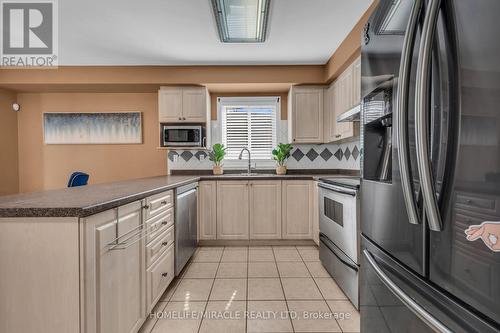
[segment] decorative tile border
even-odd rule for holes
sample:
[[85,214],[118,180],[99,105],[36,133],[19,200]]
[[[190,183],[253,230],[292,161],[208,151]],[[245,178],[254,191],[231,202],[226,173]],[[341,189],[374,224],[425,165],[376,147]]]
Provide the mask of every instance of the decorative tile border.
[[[288,169],[340,169],[359,170],[361,157],[359,138],[356,138],[352,141],[340,144],[333,143],[316,145],[296,144],[291,152],[291,155],[287,163]],[[168,153],[168,168],[172,170],[187,169],[202,170],[211,169],[212,165],[205,151],[187,150],[170,150]],[[278,142],[288,142],[286,121],[280,121],[278,128]],[[217,122],[212,121],[212,138],[213,142],[220,142],[218,130]],[[275,167],[264,166],[260,166],[257,162],[257,169],[273,168]]]
[[[360,165],[360,153],[358,141],[348,142],[349,143],[337,144],[307,145],[294,145],[291,155],[287,163],[287,168],[292,169],[359,169]],[[168,153],[168,165],[169,169],[212,169],[212,164],[208,159],[206,151],[182,150],[170,150]],[[266,166],[260,166],[257,162],[257,169],[266,168]]]

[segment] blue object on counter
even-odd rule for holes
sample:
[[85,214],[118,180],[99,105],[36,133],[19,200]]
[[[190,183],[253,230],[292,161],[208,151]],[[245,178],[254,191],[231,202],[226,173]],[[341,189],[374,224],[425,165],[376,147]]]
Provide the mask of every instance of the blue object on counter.
[[69,178],[68,185],[68,187],[74,187],[87,185],[89,177],[89,175],[85,173],[81,172],[73,172]]

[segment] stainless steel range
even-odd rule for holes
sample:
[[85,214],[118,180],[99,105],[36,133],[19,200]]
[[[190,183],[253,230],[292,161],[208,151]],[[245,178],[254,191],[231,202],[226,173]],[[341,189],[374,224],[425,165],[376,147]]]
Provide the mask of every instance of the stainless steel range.
[[319,223],[320,235],[320,260],[327,270],[356,308],[359,308],[358,283],[359,257],[359,198],[358,191],[360,184],[360,180],[352,178],[321,178],[319,184],[319,203],[320,219]]

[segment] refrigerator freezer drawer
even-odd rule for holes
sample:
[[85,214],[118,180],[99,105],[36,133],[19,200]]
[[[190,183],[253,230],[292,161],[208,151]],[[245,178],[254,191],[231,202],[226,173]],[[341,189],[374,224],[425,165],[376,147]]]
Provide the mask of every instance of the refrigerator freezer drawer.
[[422,279],[402,266],[363,236],[360,276],[360,298],[361,332],[417,332],[421,333],[440,332],[454,332],[458,333],[473,332],[498,332],[498,327],[486,321],[469,310],[464,306],[454,300],[451,296],[436,289],[426,280]]

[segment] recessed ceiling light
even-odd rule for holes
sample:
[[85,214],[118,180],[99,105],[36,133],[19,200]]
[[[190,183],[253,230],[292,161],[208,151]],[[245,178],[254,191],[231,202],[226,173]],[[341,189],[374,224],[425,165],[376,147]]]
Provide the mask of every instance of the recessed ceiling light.
[[271,0],[211,0],[217,25],[219,35],[222,42],[227,43],[260,43],[265,42],[270,3]]

